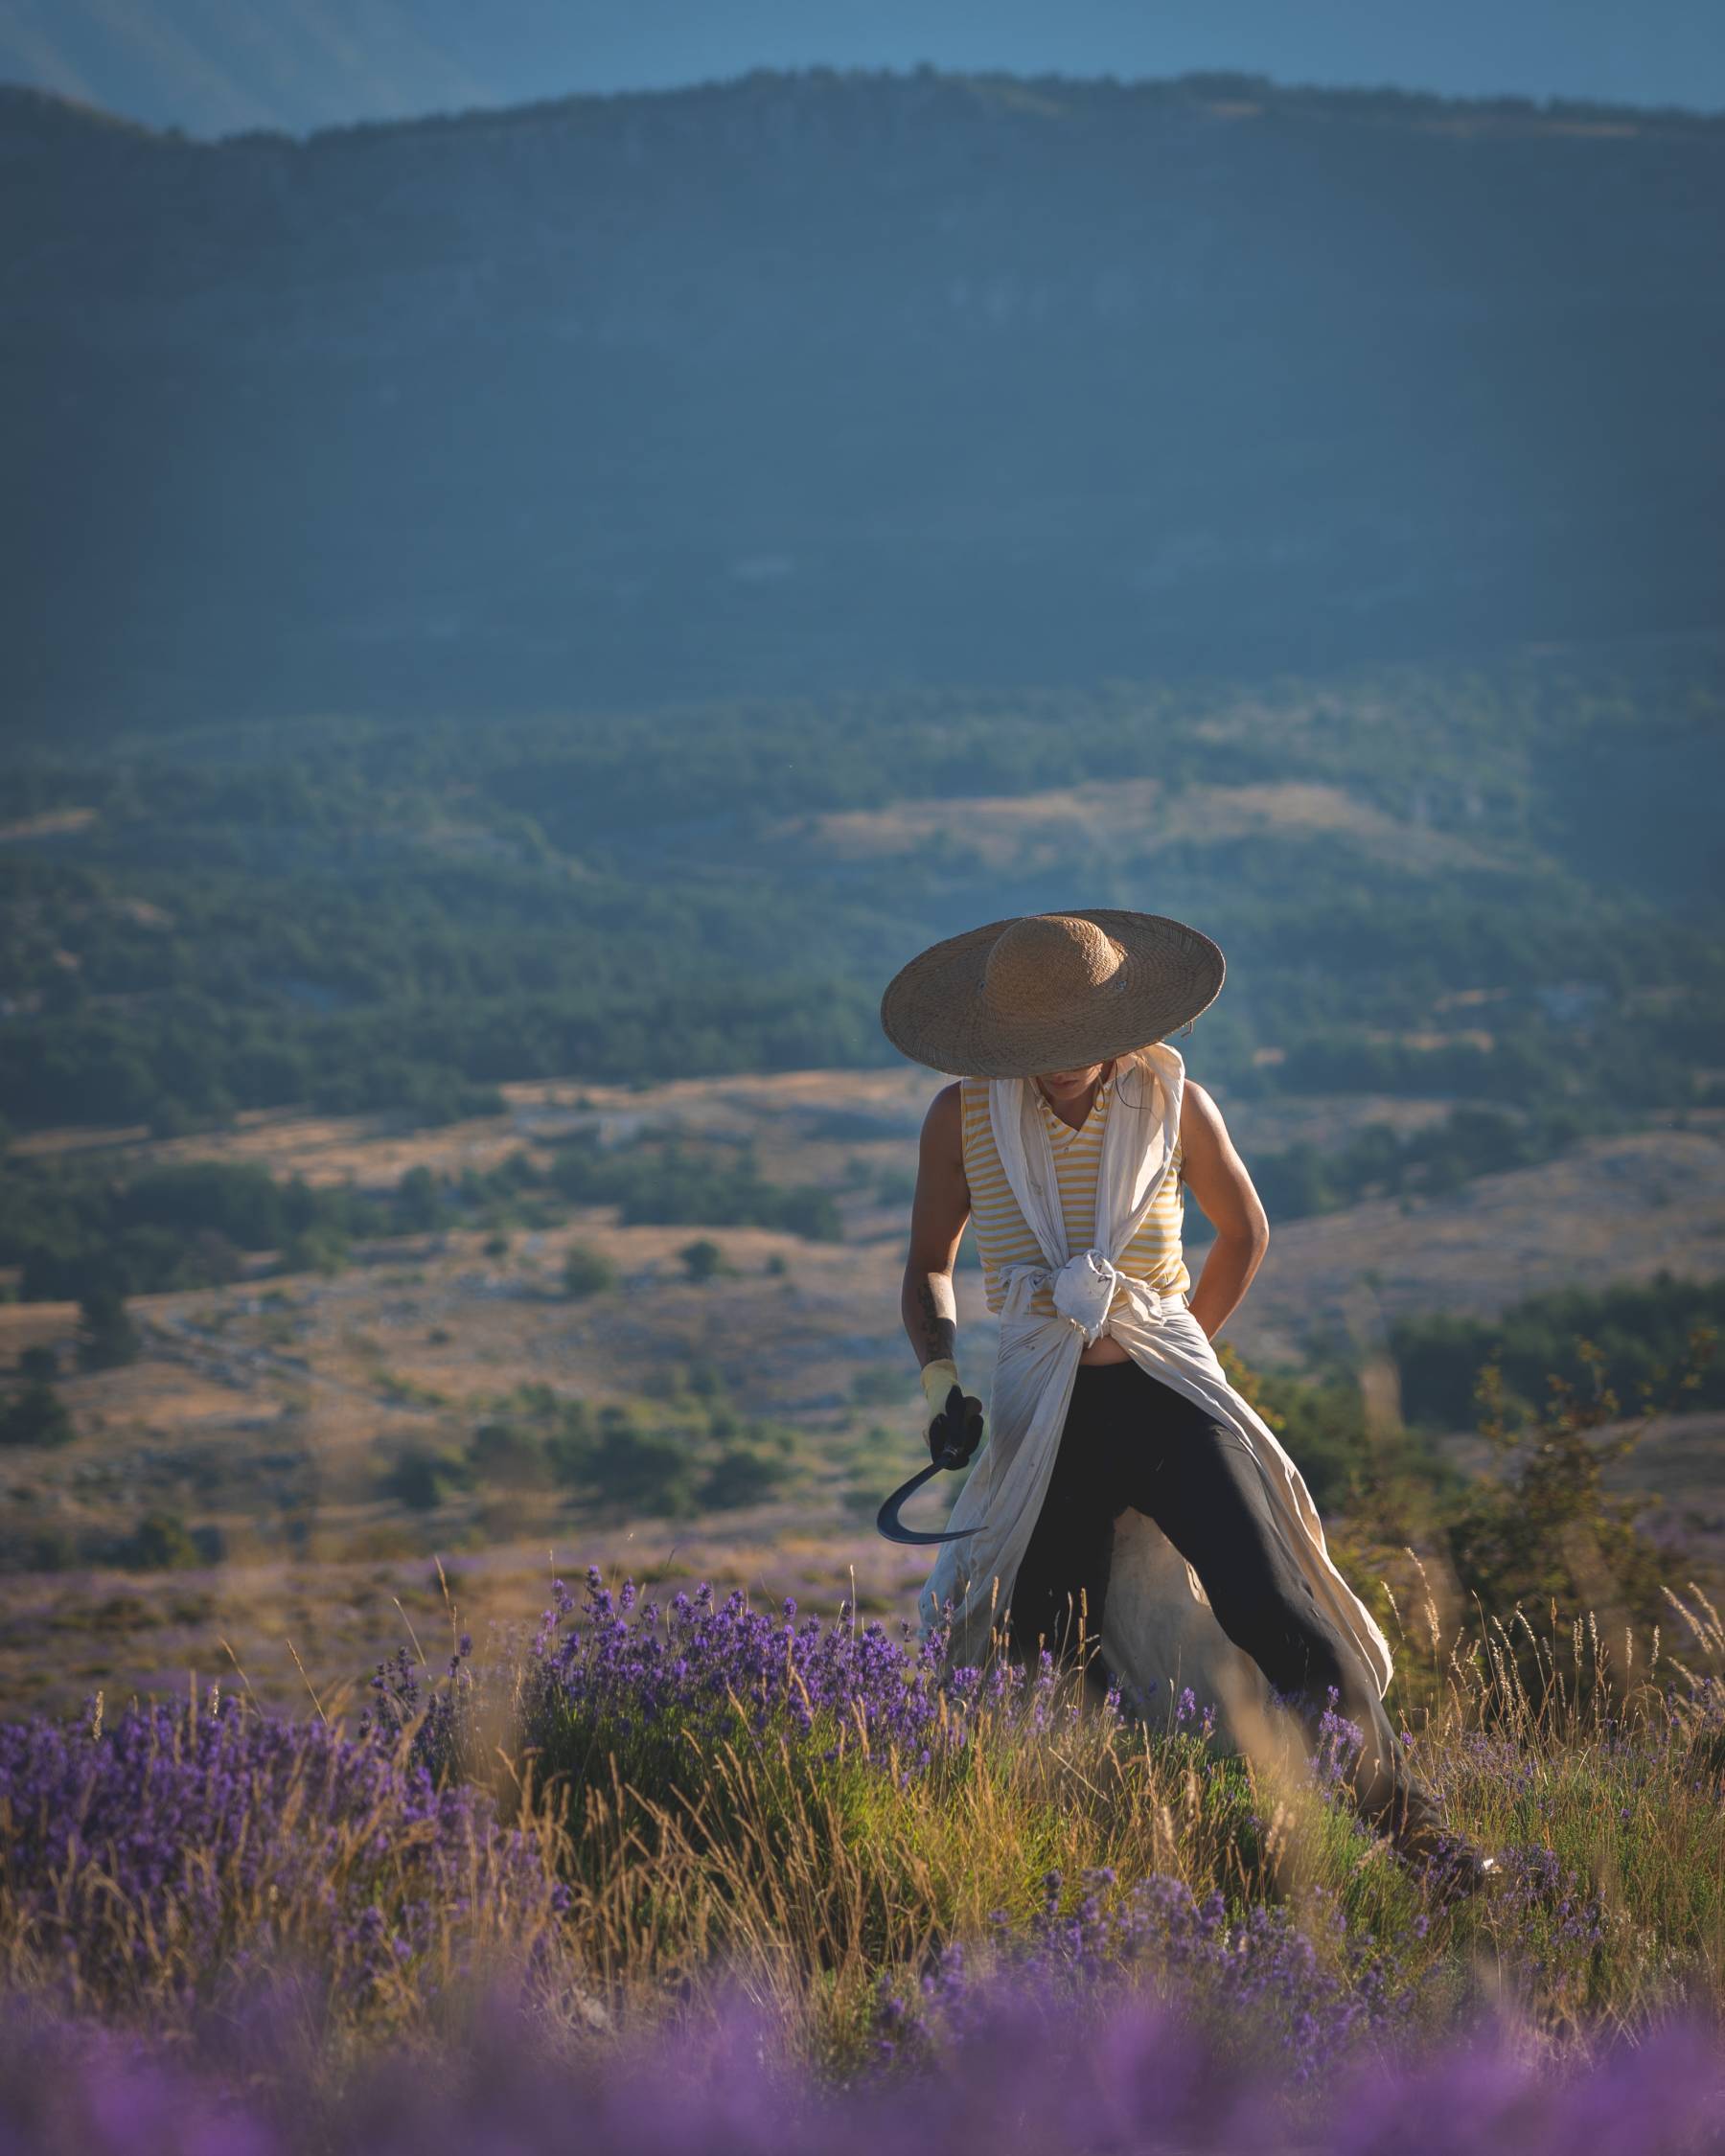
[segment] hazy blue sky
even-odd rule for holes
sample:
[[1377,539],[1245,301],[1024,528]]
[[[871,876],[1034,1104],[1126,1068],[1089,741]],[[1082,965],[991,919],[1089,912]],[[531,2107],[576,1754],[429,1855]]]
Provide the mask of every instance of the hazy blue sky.
[[1158,78],[1209,68],[1263,73],[1284,82],[1404,87],[1459,95],[1521,94],[1725,109],[1725,0],[0,0],[0,80],[25,80],[150,122],[208,135],[261,126],[291,128],[553,98],[578,91],[667,87],[770,67],[912,67],[926,61],[947,69]]

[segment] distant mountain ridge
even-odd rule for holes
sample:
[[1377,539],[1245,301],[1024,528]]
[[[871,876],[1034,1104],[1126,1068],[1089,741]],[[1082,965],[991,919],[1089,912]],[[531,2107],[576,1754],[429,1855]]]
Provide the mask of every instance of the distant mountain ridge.
[[432,109],[499,102],[499,85],[483,60],[486,16],[445,0],[131,0],[118,9],[100,0],[0,0],[0,76],[209,136],[258,127],[299,128],[344,110],[396,118]]
[[[676,25],[662,12],[655,34],[564,0],[0,0],[0,82],[12,80],[207,139],[257,127],[294,131],[479,107],[501,108],[549,94],[627,82],[638,88],[731,78],[775,49],[838,59],[845,34],[837,11],[787,41],[761,6],[733,7],[723,26]],[[1523,34],[1513,54],[1482,39],[1447,88],[1489,94],[1495,66],[1504,89],[1534,73],[1577,83],[1602,66],[1642,109],[1669,103],[1717,105],[1717,75],[1703,57],[1686,73],[1679,39],[1646,66],[1621,41],[1614,52],[1566,14],[1562,37]],[[1149,49],[1122,24],[1107,60],[1081,30],[1068,43],[1071,73],[1134,77],[1204,65],[1203,49],[1227,50],[1228,28],[1207,40],[1183,23]],[[1271,34],[1251,63],[1281,79],[1324,80],[1320,38]],[[1401,80],[1394,40],[1372,35],[1349,43],[1353,81]],[[885,64],[896,29],[884,19],[853,25],[850,60]],[[918,26],[916,56],[960,70],[966,65],[937,21]],[[1014,24],[1004,15],[991,25],[992,66],[1013,68]],[[1658,22],[1641,22],[1642,61],[1662,39]],[[1460,57],[1471,41],[1465,17],[1449,25]],[[1592,65],[1567,65],[1591,45]],[[779,11],[780,32],[794,12]]]
[[1280,89],[1248,77],[1122,85],[951,77],[768,75],[683,93],[569,100],[500,113],[192,145],[29,92],[0,92],[0,382],[9,415],[1,613],[20,718],[53,723],[296,708],[550,708],[689,696],[1320,667],[1511,642],[1691,632],[1714,624],[1725,559],[1716,506],[1725,453],[1725,119],[1602,108]]

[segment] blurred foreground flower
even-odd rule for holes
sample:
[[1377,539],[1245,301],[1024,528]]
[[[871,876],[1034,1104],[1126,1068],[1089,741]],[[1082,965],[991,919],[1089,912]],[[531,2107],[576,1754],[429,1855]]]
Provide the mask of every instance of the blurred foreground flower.
[[1249,2148],[1262,2156],[1316,2147],[1346,2156],[1394,2148],[1430,2156],[1688,2156],[1725,2145],[1725,2054],[1694,2030],[1668,2025],[1642,2044],[1566,2073],[1541,2075],[1506,2030],[1449,2046],[1409,2069],[1371,2064],[1329,2076],[1321,2089],[1294,2101],[1275,2078],[1243,2076],[1176,2014],[1123,1996],[1101,2000],[1078,2027],[1021,1987],[1000,1984],[934,2071],[878,2073],[837,2089],[783,2066],[773,2030],[750,2008],[733,2003],[698,2037],[559,2056],[541,2030],[503,2013],[441,2036],[436,2050],[375,2055],[338,2088],[297,2088],[287,2098],[230,2092],[196,2059],[218,2056],[218,2039],[178,2056],[66,2025],[35,2030],[9,2010],[0,2046],[0,2145],[10,2156],[553,2156],[573,2146],[597,2156],[771,2156],[817,2146],[824,2156],[880,2156],[883,2149],[912,2146],[925,2156],[1046,2156],[1049,2150],[1137,2156]]

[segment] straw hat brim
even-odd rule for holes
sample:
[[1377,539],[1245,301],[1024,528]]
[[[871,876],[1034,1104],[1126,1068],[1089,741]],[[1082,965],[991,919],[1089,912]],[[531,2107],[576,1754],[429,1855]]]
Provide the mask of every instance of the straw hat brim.
[[880,1020],[888,1038],[910,1060],[949,1074],[977,1077],[1027,1077],[1101,1062],[1161,1041],[1209,1007],[1225,979],[1225,955],[1209,937],[1171,917],[1121,909],[1072,908],[1070,915],[1099,927],[1123,952],[1117,973],[1102,987],[1057,1011],[1005,1014],[992,1007],[984,995],[985,972],[994,942],[1022,916],[1000,920],[935,944],[908,962],[892,979],[883,997]]

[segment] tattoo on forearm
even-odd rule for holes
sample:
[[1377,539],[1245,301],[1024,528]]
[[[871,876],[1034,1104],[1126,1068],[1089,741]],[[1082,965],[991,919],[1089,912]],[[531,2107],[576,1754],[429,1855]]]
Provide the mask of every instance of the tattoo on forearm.
[[921,1364],[954,1356],[956,1336],[955,1296],[950,1280],[943,1275],[923,1275],[917,1283],[916,1303],[918,1333],[915,1342]]

